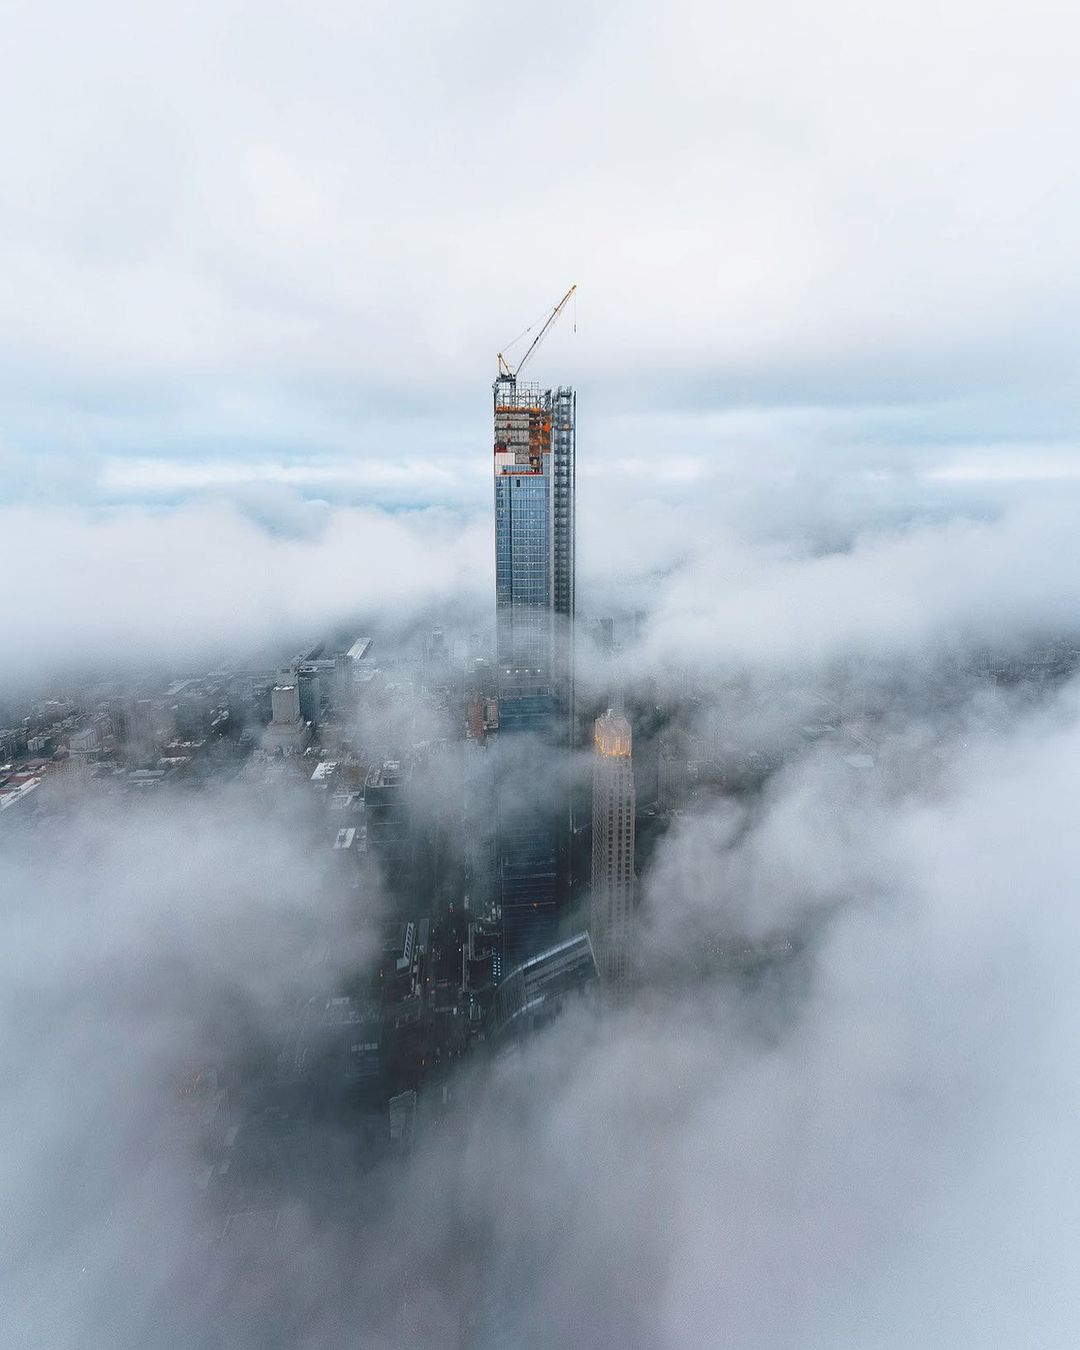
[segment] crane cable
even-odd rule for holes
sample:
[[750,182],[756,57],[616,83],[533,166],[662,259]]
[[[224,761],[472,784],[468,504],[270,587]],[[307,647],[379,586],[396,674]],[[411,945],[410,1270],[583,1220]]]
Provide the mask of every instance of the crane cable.
[[504,345],[502,350],[504,356],[518,343],[526,336],[541,322],[545,320],[550,316],[551,311],[549,307],[537,319],[533,321],[509,343]]

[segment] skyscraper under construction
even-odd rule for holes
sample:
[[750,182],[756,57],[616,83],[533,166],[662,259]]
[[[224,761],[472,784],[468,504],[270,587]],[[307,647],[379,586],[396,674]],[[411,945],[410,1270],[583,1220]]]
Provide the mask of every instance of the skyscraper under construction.
[[573,288],[554,310],[515,371],[500,357],[500,371],[494,385],[494,487],[496,539],[496,656],[500,722],[496,858],[498,890],[503,916],[503,970],[507,970],[554,941],[560,906],[568,889],[570,819],[567,753],[573,739],[575,571],[575,392],[569,388],[549,389],[517,379],[523,365],[573,293]]

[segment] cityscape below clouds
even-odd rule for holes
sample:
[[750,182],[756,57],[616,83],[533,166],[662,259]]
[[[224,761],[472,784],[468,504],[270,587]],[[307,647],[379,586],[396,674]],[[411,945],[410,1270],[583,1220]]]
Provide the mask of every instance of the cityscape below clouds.
[[0,344],[0,1118],[0,1348],[315,1350],[1071,1349],[1079,1338],[1075,1122],[1079,843],[1072,821],[1080,743],[1080,413],[1075,394],[1075,47],[1080,21],[1063,3],[743,5],[464,7],[264,3],[75,6],[9,6]]

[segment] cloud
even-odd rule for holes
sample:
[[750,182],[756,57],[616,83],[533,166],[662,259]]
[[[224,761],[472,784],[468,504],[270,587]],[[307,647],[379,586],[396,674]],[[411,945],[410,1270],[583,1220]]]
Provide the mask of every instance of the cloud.
[[[1068,358],[1078,314],[1065,278],[1076,270],[1075,186],[1066,170],[1080,112],[1069,62],[1077,18],[1057,0],[1041,0],[1018,21],[1011,4],[904,5],[862,16],[838,0],[813,10],[781,0],[722,15],[679,4],[663,24],[649,5],[549,9],[551,38],[538,39],[531,10],[508,15],[481,0],[442,14],[272,3],[254,26],[243,3],[157,6],[151,16],[127,0],[110,0],[89,20],[81,6],[10,7],[9,32],[22,57],[0,97],[8,122],[20,129],[4,149],[0,254],[8,281],[0,343],[9,373],[0,394],[7,437],[32,454],[73,454],[95,466],[118,457],[217,459],[223,442],[248,447],[250,461],[288,436],[290,459],[386,456],[357,429],[376,415],[411,434],[462,464],[487,441],[486,389],[496,350],[576,279],[579,303],[534,361],[536,377],[578,382],[599,420],[631,410],[849,408],[872,444],[882,403],[909,409],[924,440],[1027,419],[1033,404],[1075,442],[1076,409]],[[679,453],[714,454],[700,427],[684,424]]]
[[[497,1069],[471,1093],[459,1136],[434,1135],[365,1226],[362,1243],[341,1218],[300,1218],[250,1261],[284,1283],[285,1300],[318,1289],[308,1334],[328,1345],[344,1319],[390,1337],[395,1313],[369,1285],[407,1283],[433,1345],[460,1316],[462,1291],[477,1272],[502,1325],[530,1326],[535,1345],[563,1345],[572,1325],[580,1345],[626,1344],[671,1347],[716,1344],[1012,1345],[1029,1333],[1045,1346],[1071,1344],[1067,1219],[1058,1206],[1072,1173],[1066,1024],[1076,1010],[1070,975],[1077,935],[1067,896],[1079,862],[1066,821],[1078,729],[1072,696],[1049,718],[1032,717],[957,751],[942,793],[893,803],[822,794],[821,763],[794,769],[751,833],[735,844],[758,887],[746,897],[676,833],[647,888],[658,922],[690,940],[689,910],[711,904],[718,934],[744,904],[790,926],[815,876],[842,902],[815,933],[798,980],[781,968],[758,987],[714,978],[602,1027],[572,1017]],[[125,920],[102,930],[124,969],[150,972],[176,930]],[[213,958],[215,933],[250,932],[251,913],[227,895],[196,950]],[[268,963],[209,962],[200,981],[227,989]],[[220,1332],[234,1316],[255,1316],[243,1301],[185,1308]],[[65,962],[63,979],[94,992],[96,961]],[[464,1223],[475,1234],[463,1285],[450,1274]],[[161,1306],[142,1308],[126,1294],[121,1308],[137,1331]],[[108,1094],[104,1110],[116,1122],[132,1108],[125,1095]],[[52,957],[36,978],[54,991],[60,971]],[[95,1060],[93,1051],[74,1084],[82,1092]],[[265,866],[281,868],[281,842]],[[188,915],[180,932],[200,932]]]
[[0,1248],[7,1276],[0,1344],[16,1345],[27,1336],[52,1344],[136,1344],[143,1334],[168,1341],[176,1325],[205,1325],[215,1296],[209,1279],[186,1305],[179,1291],[198,1269],[208,1233],[208,1217],[198,1204],[197,1177],[204,1164],[203,1099],[184,1090],[199,1073],[242,1096],[250,1066],[268,1055],[271,1065],[286,1039],[297,1001],[329,990],[370,955],[383,902],[370,881],[358,910],[326,882],[327,865],[307,827],[306,803],[286,792],[270,803],[244,788],[218,788],[207,796],[118,804],[100,790],[54,834],[44,852],[17,831],[4,831],[0,906],[3,936],[4,1102],[0,1157],[9,1220]]
[[823,552],[751,551],[723,530],[701,540],[688,538],[685,564],[660,584],[648,649],[654,658],[685,662],[702,671],[761,664],[811,668],[853,656],[882,661],[964,652],[974,648],[1013,652],[1028,642],[1073,635],[1080,579],[1072,536],[1070,506],[1042,504],[991,521],[965,520],[856,534],[848,547]]
[[[466,1325],[474,1345],[500,1344],[514,1327],[537,1346],[618,1344],[676,1350],[699,1345],[1013,1346],[1028,1334],[1047,1347],[1070,1345],[1072,1123],[1075,1094],[1068,1075],[1077,928],[1069,899],[1080,862],[1069,821],[1079,728],[1077,690],[985,701],[978,677],[967,676],[951,713],[928,723],[924,705],[895,697],[873,770],[850,765],[840,731],[794,752],[757,797],[701,805],[668,830],[642,880],[648,996],[624,1015],[604,1020],[574,1012],[497,1064],[473,1063],[407,1161],[370,1168],[335,1118],[311,1126],[319,1147],[267,1184],[274,1225],[222,1240],[189,1189],[198,1143],[173,1134],[178,1067],[213,1062],[235,1083],[250,1045],[279,1045],[292,1006],[318,981],[348,977],[369,930],[315,884],[304,814],[286,798],[273,813],[243,788],[118,814],[100,801],[41,858],[6,837],[0,855],[7,969],[5,1158],[21,1223],[3,1335],[58,1344],[162,1345],[202,1338],[328,1347],[355,1333],[377,1344],[440,1345]],[[779,934],[795,939],[762,964],[723,958]],[[745,712],[720,692],[712,714],[736,723]],[[233,1109],[244,1122],[260,1099],[240,1095]],[[783,701],[785,682],[774,679],[762,697]],[[750,702],[745,739],[761,741]]]
[[[712,674],[750,668],[819,671],[835,660],[930,660],[976,647],[1002,652],[1074,632],[1080,585],[1069,484],[1037,484],[1014,500],[942,495],[936,482],[838,469],[813,478],[761,464],[741,479],[733,465],[654,496],[640,493],[641,475],[613,480],[582,473],[578,502],[579,606],[583,612],[580,672],[584,687],[609,685],[612,672],[595,664],[585,637],[588,616],[646,612],[645,634],[616,679],[674,670]],[[434,606],[465,607],[483,629],[492,591],[492,518],[486,505],[389,511],[310,498],[268,472],[254,481],[217,479],[188,501],[87,510],[46,505],[0,509],[0,605],[9,641],[8,680],[111,654],[134,660],[186,660],[273,640],[287,643],[364,617],[401,629]]]
[[[257,503],[247,496],[247,514],[221,502],[169,510],[123,510],[95,516],[16,508],[0,514],[0,603],[10,643],[5,678],[16,679],[53,668],[102,661],[188,660],[266,639],[291,640],[357,614],[379,615],[396,624],[431,602],[467,600],[487,591],[490,554],[484,525],[435,510],[394,515],[372,510],[325,511],[288,497]],[[269,532],[254,522],[253,513],[274,526]]]

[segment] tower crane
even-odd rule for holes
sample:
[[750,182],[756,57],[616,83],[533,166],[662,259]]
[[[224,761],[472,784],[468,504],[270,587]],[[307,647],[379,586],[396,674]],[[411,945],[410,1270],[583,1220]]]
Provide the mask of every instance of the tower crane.
[[[498,353],[498,380],[503,381],[515,381],[517,377],[553,324],[562,312],[576,291],[576,284],[573,284],[547,317],[540,330],[516,366],[512,368],[502,352]],[[522,336],[524,336],[531,330],[527,328]]]

